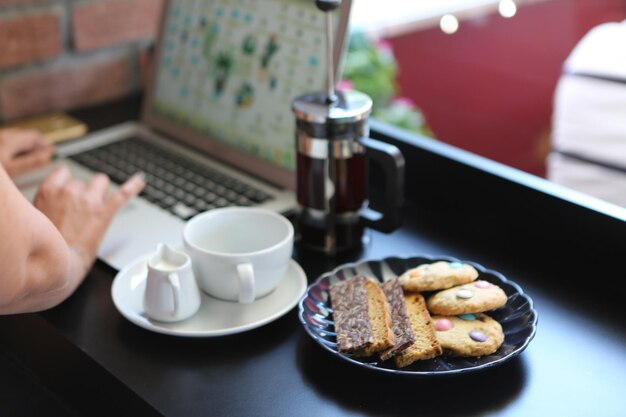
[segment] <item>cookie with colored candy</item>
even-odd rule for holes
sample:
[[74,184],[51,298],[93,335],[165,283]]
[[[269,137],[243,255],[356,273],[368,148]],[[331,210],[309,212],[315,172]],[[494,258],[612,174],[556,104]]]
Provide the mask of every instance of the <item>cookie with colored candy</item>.
[[501,325],[495,320],[485,314],[480,313],[478,314],[466,314],[458,316],[448,316],[436,315],[432,316],[433,323],[437,340],[443,349],[445,353],[455,356],[464,357],[476,357],[493,354],[504,343],[504,334]]
[[457,286],[444,290],[438,292],[428,298],[427,303],[428,310],[433,314],[448,315],[453,315],[479,313],[498,308],[506,304],[507,300],[507,295],[500,287],[483,280],[479,280],[474,282]]
[[403,273],[400,277],[400,282],[404,290],[419,292],[446,289],[454,286],[471,282],[477,279],[478,275],[478,271],[470,265],[457,262],[438,261],[433,263],[420,265]]

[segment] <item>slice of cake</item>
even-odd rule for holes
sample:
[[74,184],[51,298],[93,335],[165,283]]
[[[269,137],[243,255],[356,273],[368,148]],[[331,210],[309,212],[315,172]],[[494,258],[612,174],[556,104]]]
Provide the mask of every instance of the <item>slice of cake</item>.
[[391,308],[383,291],[379,284],[373,280],[367,279],[365,283],[368,303],[368,313],[372,328],[373,340],[372,344],[364,348],[354,352],[355,356],[363,357],[370,356],[393,347],[395,342],[395,338],[392,326]]
[[401,351],[405,349],[415,342],[415,336],[412,329],[406,306],[403,289],[398,278],[394,278],[382,284],[381,287],[391,308],[392,328],[395,338],[395,343],[392,347],[381,352],[380,357],[382,360],[386,360],[394,356]]
[[331,284],[330,291],[330,299],[333,310],[333,317],[336,335],[337,348],[339,352],[346,353],[350,353],[367,347],[373,344],[374,340],[372,329],[372,325],[368,313],[368,299],[365,287],[366,279],[360,275],[349,279]]
[[431,318],[426,306],[424,298],[420,293],[405,293],[405,302],[412,328],[416,338],[413,344],[404,350],[400,352],[394,357],[396,365],[401,368],[405,367],[418,360],[430,359],[442,354],[442,349],[437,339]]
[[390,348],[394,345],[395,337],[391,327],[391,310],[384,294],[378,283],[362,276],[356,276],[346,280],[332,284],[330,288],[330,297],[337,338],[337,348],[339,352],[353,354],[360,357],[369,356],[386,349]]

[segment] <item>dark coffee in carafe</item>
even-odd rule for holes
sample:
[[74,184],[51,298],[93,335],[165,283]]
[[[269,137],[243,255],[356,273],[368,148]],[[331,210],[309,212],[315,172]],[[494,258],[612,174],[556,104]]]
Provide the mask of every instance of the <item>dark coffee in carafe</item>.
[[[332,102],[326,93],[313,93],[296,98],[293,103],[293,110],[296,116],[297,178],[297,196],[300,209],[298,224],[302,245],[331,254],[361,246],[365,225],[388,233],[400,224],[398,209],[402,202],[404,161],[399,150],[394,146],[369,138],[368,118],[371,111],[372,102],[368,95],[355,91],[337,92]],[[372,211],[368,204],[369,160],[376,160],[380,163],[386,178],[384,205],[383,212]]]

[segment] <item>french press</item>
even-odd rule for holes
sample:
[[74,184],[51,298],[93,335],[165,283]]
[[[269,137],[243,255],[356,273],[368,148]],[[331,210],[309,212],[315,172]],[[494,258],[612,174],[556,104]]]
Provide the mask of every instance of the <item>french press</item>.
[[[296,192],[300,210],[297,221],[301,245],[332,255],[362,246],[365,226],[384,232],[391,232],[400,225],[399,209],[403,200],[404,170],[404,159],[399,149],[392,145],[370,138],[368,120],[372,107],[372,99],[367,95],[357,91],[336,91],[332,64],[331,11],[340,6],[340,0],[316,0],[317,7],[326,13],[326,30],[328,70],[328,91],[305,94],[294,99],[291,107],[296,117]],[[381,211],[373,211],[369,205],[369,161],[378,162],[385,176],[383,206]]]

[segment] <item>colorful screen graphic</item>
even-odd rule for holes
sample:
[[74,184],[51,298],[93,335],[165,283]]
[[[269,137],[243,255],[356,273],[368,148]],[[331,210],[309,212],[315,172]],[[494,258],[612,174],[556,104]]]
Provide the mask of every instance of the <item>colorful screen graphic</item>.
[[239,148],[281,167],[293,169],[295,149],[295,119],[291,109],[292,99],[302,94],[326,89],[326,60],[325,15],[317,9],[313,0],[180,0],[170,2],[165,23],[158,66],[154,99],[154,110],[161,114],[211,138]]

